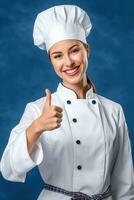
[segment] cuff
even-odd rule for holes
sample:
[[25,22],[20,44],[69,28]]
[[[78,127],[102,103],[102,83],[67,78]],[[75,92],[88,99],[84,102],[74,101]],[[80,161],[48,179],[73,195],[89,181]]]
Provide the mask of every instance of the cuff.
[[27,144],[26,133],[25,131],[18,136],[14,142],[13,148],[11,154],[11,165],[13,170],[18,174],[18,173],[21,174],[25,173],[32,169],[34,167],[38,165],[42,162],[43,158],[43,152],[41,144],[39,140],[37,141],[33,150],[30,156],[27,148]]

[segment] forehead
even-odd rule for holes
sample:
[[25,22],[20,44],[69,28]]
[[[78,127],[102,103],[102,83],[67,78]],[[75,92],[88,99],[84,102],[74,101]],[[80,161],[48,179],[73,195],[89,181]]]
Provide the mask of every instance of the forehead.
[[78,46],[76,45],[80,46],[82,43],[78,40],[70,39],[66,39],[68,40],[63,40],[56,43],[50,48],[50,52],[52,53],[54,51],[65,51],[63,50],[68,49],[75,45]]

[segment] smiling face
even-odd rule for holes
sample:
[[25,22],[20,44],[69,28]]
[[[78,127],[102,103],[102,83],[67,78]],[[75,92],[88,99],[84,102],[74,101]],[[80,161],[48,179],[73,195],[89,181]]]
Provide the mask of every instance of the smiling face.
[[56,73],[63,81],[64,85],[68,87],[72,85],[76,85],[82,83],[84,79],[85,81],[86,79],[86,72],[88,65],[89,47],[81,42],[77,40],[73,40],[71,39],[69,40],[65,40],[55,43],[50,49],[49,53],[51,61],[52,64]]

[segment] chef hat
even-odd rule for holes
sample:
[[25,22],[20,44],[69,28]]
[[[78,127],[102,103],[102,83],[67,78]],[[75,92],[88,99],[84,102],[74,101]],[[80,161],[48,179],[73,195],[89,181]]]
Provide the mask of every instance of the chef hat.
[[48,52],[52,45],[62,40],[69,39],[76,39],[81,41],[85,43],[87,43],[86,38],[89,34],[92,27],[89,16],[87,14],[84,10],[77,6],[73,5],[58,5],[60,6],[55,6],[48,9],[38,14],[37,17],[35,21],[33,32],[34,44],[40,48],[40,49],[47,50],[47,53]]

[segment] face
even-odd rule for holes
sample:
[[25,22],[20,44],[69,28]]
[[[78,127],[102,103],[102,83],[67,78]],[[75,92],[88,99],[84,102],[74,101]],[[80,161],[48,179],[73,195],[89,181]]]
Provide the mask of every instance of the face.
[[83,83],[82,82],[85,78],[86,80],[86,72],[88,65],[89,47],[81,42],[77,40],[64,40],[54,44],[50,49],[49,53],[51,61],[52,64],[56,73],[63,81],[64,85],[69,86],[75,84]]

